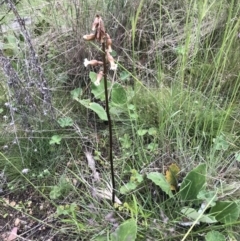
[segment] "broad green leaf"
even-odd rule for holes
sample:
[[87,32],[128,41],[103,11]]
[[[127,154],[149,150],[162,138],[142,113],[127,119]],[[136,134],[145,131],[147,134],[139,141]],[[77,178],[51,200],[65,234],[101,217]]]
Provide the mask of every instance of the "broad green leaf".
[[237,220],[239,216],[239,209],[238,205],[234,202],[220,201],[222,202],[216,202],[216,205],[210,209],[210,214],[213,216],[215,216],[216,220],[222,223],[228,224],[226,223],[231,223]]
[[180,188],[180,195],[182,200],[193,200],[197,199],[197,196],[200,191],[204,188],[206,181],[206,164],[201,164],[198,166],[187,174],[188,175],[184,178]]
[[101,120],[108,120],[106,112],[102,106],[101,106],[97,103],[93,102],[92,104],[91,102],[89,108],[95,112],[99,117]]
[[95,82],[97,77],[97,73],[91,71],[89,74],[89,76],[91,80],[92,84],[93,83]]
[[51,138],[51,140],[49,142],[50,145],[57,144],[59,145],[61,141],[62,137],[58,135],[53,135]]
[[79,95],[80,97],[82,93],[82,89],[81,88],[77,88],[73,90],[70,92],[70,93],[72,97],[74,100],[78,98],[79,98]]
[[121,224],[111,235],[111,241],[134,241],[136,240],[137,232],[137,224],[135,220],[133,219],[129,219]]
[[125,90],[120,84],[116,83],[115,83],[112,88],[111,96],[111,100],[114,104],[121,105],[125,103],[126,103],[127,99],[127,95]]
[[143,179],[143,178],[142,174],[139,174],[135,169],[131,170],[132,176],[131,174],[130,181],[120,188],[120,193],[123,194],[129,193],[131,191],[135,190],[139,185],[140,184],[142,183]]
[[108,120],[106,112],[103,108],[102,106],[97,103],[93,102],[89,102],[91,101],[87,99],[85,100],[79,100],[78,98],[77,102],[78,101],[84,106],[87,108],[92,110],[98,115],[101,120]]
[[208,214],[209,215],[204,214],[204,216],[203,214],[199,220],[201,222],[210,224],[215,223],[217,223],[217,221],[215,217]]
[[[102,101],[105,101],[105,92],[104,81],[101,81],[99,86],[97,86],[93,83],[92,82],[91,88],[91,92],[94,96],[97,100],[98,99]],[[112,84],[108,81],[107,83],[108,87],[108,94],[109,92],[109,88],[111,85]]]
[[97,77],[97,73],[94,72],[90,72],[89,75],[90,78],[92,83],[91,86],[91,92],[94,96],[97,99],[101,99],[99,100],[104,101],[105,99],[104,80],[103,82],[103,80],[101,81],[99,86],[97,86],[93,83],[96,81]]
[[171,190],[171,186],[167,181],[165,177],[162,173],[154,172],[152,172],[148,174],[147,177],[149,179],[157,185],[167,194],[171,197],[173,197],[173,194]]
[[199,222],[208,223],[208,224],[212,223],[216,223],[218,221],[213,216],[200,213],[195,210],[195,209],[187,207],[183,207],[185,208],[181,209],[181,213],[182,213],[188,218],[194,220],[198,220]]
[[213,231],[215,230],[208,232],[205,237],[205,241],[226,241],[225,237],[224,235],[217,231]]
[[138,185],[137,183],[133,182],[129,182],[127,183],[123,186],[120,188],[120,193],[122,194],[126,194],[136,189]]
[[205,201],[205,203],[206,203],[211,207],[215,205],[217,200],[217,196],[215,191],[203,190],[202,190],[198,193],[197,198],[197,199]]
[[73,121],[72,118],[68,117],[64,117],[64,118],[57,119],[59,120],[57,121],[61,127],[73,126],[71,125],[73,125]]
[[[91,88],[91,92],[94,96],[97,99],[101,99],[99,100],[104,101],[105,99],[105,93],[104,80],[102,79],[99,86],[97,86],[93,83],[96,81],[97,75],[95,72],[90,72],[89,75],[90,78],[92,83]],[[111,87],[111,82],[107,81],[107,86],[109,91],[110,85]]]

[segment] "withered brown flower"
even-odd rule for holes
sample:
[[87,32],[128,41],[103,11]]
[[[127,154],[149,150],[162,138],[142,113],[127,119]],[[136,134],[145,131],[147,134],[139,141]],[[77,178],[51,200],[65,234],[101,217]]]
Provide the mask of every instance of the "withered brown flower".
[[95,34],[87,34],[89,35],[84,35],[83,38],[85,40],[90,41],[95,39]]
[[102,70],[98,72],[100,73],[97,74],[97,78],[95,82],[93,83],[97,86],[101,85],[100,84],[101,79],[102,79],[104,74]]
[[100,16],[98,15],[97,14],[93,22],[92,27],[92,31],[95,31],[97,28],[99,24],[99,22]]
[[106,46],[108,50],[108,52],[112,52],[112,46],[111,48],[112,43],[112,39],[110,38],[109,34],[106,33]]
[[101,65],[104,63],[102,61],[94,60],[96,59],[92,60],[88,60],[86,57],[84,60],[84,66],[87,67],[89,65],[94,66]]
[[98,15],[97,14],[92,25],[92,31],[95,31],[95,37],[98,41],[102,43],[104,42],[105,32],[104,24],[102,18]]
[[114,59],[109,52],[110,51],[106,51],[106,55],[107,59],[110,64],[110,69],[112,70],[116,70],[117,69],[117,65],[114,61]]

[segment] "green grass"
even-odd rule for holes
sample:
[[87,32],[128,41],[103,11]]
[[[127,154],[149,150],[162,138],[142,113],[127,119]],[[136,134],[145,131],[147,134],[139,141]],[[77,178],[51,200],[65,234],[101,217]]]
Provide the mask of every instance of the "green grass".
[[[38,55],[51,92],[54,115],[44,115],[43,103],[37,94],[37,87],[31,87],[34,99],[38,105],[37,111],[33,113],[25,107],[14,104],[18,111],[12,113],[5,103],[13,103],[14,97],[7,85],[7,77],[3,69],[0,70],[1,83],[0,90],[0,117],[2,121],[0,125],[0,173],[4,171],[5,182],[0,179],[0,187],[4,192],[0,199],[0,205],[4,211],[0,212],[0,222],[9,222],[9,231],[13,226],[8,216],[17,211],[26,216],[29,223],[34,220],[32,228],[41,225],[46,225],[48,238],[56,236],[56,240],[63,238],[67,240],[115,240],[110,237],[127,220],[135,220],[137,227],[137,240],[201,240],[212,241],[206,237],[207,232],[216,231],[225,236],[223,240],[239,240],[239,219],[229,223],[218,223],[182,226],[183,218],[181,211],[184,207],[199,209],[200,201],[187,202],[182,200],[179,190],[175,191],[174,197],[170,197],[158,186],[146,177],[150,172],[165,173],[174,162],[180,169],[178,184],[199,164],[206,164],[206,187],[209,193],[216,190],[219,201],[233,201],[239,206],[239,179],[238,168],[240,139],[239,102],[240,85],[239,42],[240,22],[239,18],[240,8],[236,1],[169,1],[145,0],[123,1],[50,1],[49,2],[31,1],[24,1],[17,6],[21,16],[33,16],[34,25],[27,27],[31,35],[32,44]],[[108,126],[92,111],[82,106],[71,97],[71,91],[81,87],[82,93],[81,98],[96,102],[104,107],[104,103],[95,97],[91,90],[90,71],[98,72],[98,67],[90,69],[83,66],[84,58],[99,59],[100,53],[95,44],[89,44],[83,41],[83,35],[90,33],[92,22],[96,13],[100,13],[103,18],[107,31],[111,36],[118,66],[116,74],[109,72],[108,79],[121,85],[121,92],[126,98],[126,103],[117,105],[111,110],[114,129],[113,144],[116,193],[122,204],[113,206],[111,202],[110,164],[108,160]],[[27,81],[36,77],[31,70],[26,68],[26,61],[29,57],[27,42],[20,40],[19,34],[10,31],[0,36],[0,42],[7,44],[8,36],[15,36],[12,47],[3,51],[11,59],[15,70],[22,80],[22,89],[29,91]],[[136,182],[136,173],[143,176],[143,181],[126,194],[120,192],[122,186]],[[19,235],[26,238],[38,240],[42,233],[34,234],[29,230],[19,229]],[[40,210],[35,207],[30,213],[27,208],[28,202],[37,200],[45,207]],[[100,181],[87,161],[86,152],[91,152]],[[28,133],[23,125],[21,111],[27,112],[27,119],[30,125]],[[59,119],[69,117],[74,121],[68,126],[60,127]],[[15,16],[10,12],[4,19],[3,24],[8,24]],[[51,139],[55,134],[61,139],[59,144],[50,144]],[[17,202],[18,206],[12,211],[10,203],[6,204],[6,199]],[[5,5],[0,11],[0,18],[6,14],[7,9]],[[53,223],[46,218],[50,212],[53,218]],[[28,173],[21,173],[24,168],[30,169]],[[28,194],[21,197],[21,190]],[[7,226],[3,232],[8,231]]]

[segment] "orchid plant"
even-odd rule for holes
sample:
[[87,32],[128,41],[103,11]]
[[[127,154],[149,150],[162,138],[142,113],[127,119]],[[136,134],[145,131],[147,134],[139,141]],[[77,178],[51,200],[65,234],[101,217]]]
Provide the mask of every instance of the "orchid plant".
[[114,59],[111,54],[112,50],[112,40],[107,32],[106,32],[103,21],[100,15],[96,15],[92,25],[92,33],[83,36],[83,39],[87,41],[91,41],[96,40],[101,43],[102,47],[102,61],[99,61],[95,59],[91,60],[85,59],[84,62],[84,66],[87,67],[88,65],[93,66],[100,66],[99,71],[97,75],[96,81],[93,83],[97,86],[101,85],[99,84],[103,77],[104,79],[105,99],[106,107],[106,111],[109,129],[109,159],[111,166],[112,191],[112,199],[113,205],[115,202],[115,182],[114,178],[113,159],[112,151],[113,147],[112,140],[112,128],[108,99],[107,78],[106,79],[107,73],[107,68],[110,63],[110,70],[115,70],[117,69],[117,65],[114,60]]

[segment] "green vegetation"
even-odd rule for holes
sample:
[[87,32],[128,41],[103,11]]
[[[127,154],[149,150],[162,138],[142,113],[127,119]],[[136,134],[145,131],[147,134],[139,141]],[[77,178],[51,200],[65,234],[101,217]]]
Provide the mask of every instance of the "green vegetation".
[[[71,240],[114,241],[179,240],[218,241],[239,240],[240,186],[239,178],[240,146],[240,60],[240,6],[237,0],[208,1],[204,0],[166,0],[98,1],[65,0],[55,1],[23,0],[15,5],[8,0],[0,6],[0,134],[0,227],[0,239],[10,240],[8,232],[12,230],[21,238],[32,240]],[[84,59],[95,59],[102,62],[101,44],[91,41],[84,41],[83,36],[90,33],[96,13],[102,17],[107,32],[111,37],[113,50],[111,54],[117,64],[117,70],[109,70],[107,77],[110,110],[113,128],[113,153],[116,188],[116,199],[113,205],[109,155],[109,137],[103,81],[96,85],[99,66],[84,67]],[[25,25],[20,22],[18,14],[25,19]]]

